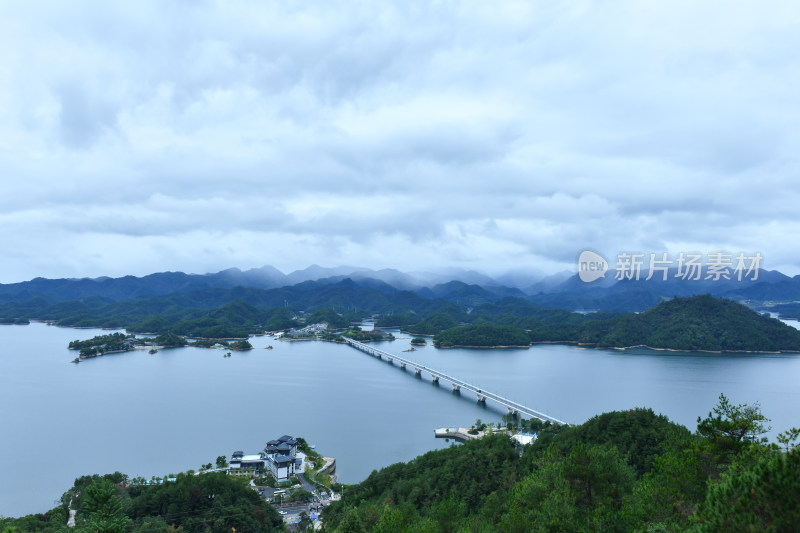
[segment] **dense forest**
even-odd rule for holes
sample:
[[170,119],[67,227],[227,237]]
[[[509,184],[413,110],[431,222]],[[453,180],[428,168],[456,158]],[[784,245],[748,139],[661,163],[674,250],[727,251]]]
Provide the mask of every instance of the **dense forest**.
[[779,436],[780,445],[766,443],[762,438],[767,420],[756,406],[734,405],[724,396],[707,418],[699,420],[695,434],[646,408],[602,414],[577,427],[539,426],[539,439],[522,449],[505,435],[497,434],[451,448],[429,452],[407,463],[399,463],[374,472],[363,482],[346,488],[343,499],[323,511],[327,531],[345,533],[368,532],[567,532],[600,531],[679,532],[759,531],[792,532],[800,530],[800,453],[795,444],[800,430],[793,430]]
[[[52,532],[97,533],[132,533],[180,531],[188,533],[225,532],[263,532],[284,531],[283,522],[278,512],[247,485],[248,479],[219,473],[209,473],[198,475],[191,473],[177,475],[174,480],[152,485],[133,485],[126,475],[118,473],[101,476],[95,475],[78,478],[73,487],[62,496],[60,505],[46,513],[17,518],[0,519],[0,530],[4,533]],[[66,528],[70,508],[76,511],[76,528]]]
[[[37,319],[49,320],[64,326],[123,327],[130,332],[160,334],[199,338],[242,338],[265,331],[278,331],[316,322],[326,322],[333,328],[343,328],[367,315],[378,315],[376,327],[398,327],[414,335],[439,336],[438,346],[487,346],[524,345],[541,342],[570,342],[599,347],[647,346],[660,349],[726,351],[800,351],[800,331],[735,302],[706,295],[675,298],[661,302],[641,313],[581,313],[542,307],[524,298],[506,297],[472,307],[439,298],[424,298],[412,292],[360,286],[349,279],[337,284],[289,287],[276,291],[293,295],[302,307],[274,306],[275,292],[255,289],[215,289],[113,302],[97,297],[78,301],[50,303],[40,298],[0,303],[0,315],[5,323]],[[526,332],[528,340],[522,342],[519,329]]]
[[601,347],[642,345],[681,350],[742,350],[759,351],[800,350],[800,331],[777,320],[755,312],[736,302],[704,295],[670,300],[639,314],[622,315],[596,344]]
[[467,326],[450,328],[434,336],[434,345],[438,348],[461,347],[526,347],[530,345],[531,339],[524,330],[514,326],[485,323]]
[[[477,309],[470,315],[472,326],[444,328],[436,332],[433,343],[440,347],[463,346],[491,346],[526,345],[531,342],[569,342],[601,347],[620,347],[645,346],[664,349],[722,351],[800,351],[800,331],[768,316],[757,313],[738,303],[705,295],[667,300],[642,313],[611,314],[607,313],[580,314],[557,310],[543,309],[524,301],[509,299]],[[444,326],[455,322],[454,317],[449,323],[441,319],[445,312],[441,311],[426,321],[424,331],[434,331],[433,324]],[[418,328],[408,327],[408,332],[417,333]],[[522,338],[526,331],[528,339]]]

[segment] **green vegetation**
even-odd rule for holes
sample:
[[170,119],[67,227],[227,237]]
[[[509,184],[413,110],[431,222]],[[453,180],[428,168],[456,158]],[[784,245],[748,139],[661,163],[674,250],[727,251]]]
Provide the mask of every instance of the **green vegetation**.
[[361,342],[366,342],[386,340],[394,340],[395,338],[391,333],[387,333],[380,330],[365,331],[357,326],[355,326],[335,337],[339,338],[343,336],[348,337]]
[[405,328],[416,323],[420,322],[420,317],[410,312],[405,312],[403,313],[394,313],[380,317],[375,323],[375,327],[380,327],[385,328],[394,327]]
[[[79,533],[94,533],[101,532],[122,533],[182,531],[188,533],[244,531],[253,532],[284,531],[280,515],[247,486],[247,480],[219,473],[209,473],[201,475],[178,474],[173,481],[165,480],[152,485],[134,484],[124,474],[116,473],[103,476],[85,476],[76,480],[74,486],[61,497],[62,504],[44,514],[31,515],[16,519],[0,519],[0,531],[38,532],[49,533],[68,531]],[[68,530],[65,526],[71,501],[71,508],[77,510],[76,527]]]
[[653,348],[683,350],[734,351],[800,351],[800,331],[777,320],[755,312],[733,301],[702,295],[664,301],[642,313],[613,314],[609,313],[583,314],[539,308],[523,300],[511,299],[482,307],[473,312],[473,324],[490,323],[511,325],[526,329],[532,342],[574,342],[600,347],[648,346]]
[[492,347],[505,346],[526,347],[530,346],[530,338],[525,331],[514,326],[483,323],[476,325],[452,328],[437,334],[434,338],[434,346],[439,348],[460,347]]
[[166,347],[181,347],[187,345],[187,342],[185,338],[175,334],[171,332],[167,332],[159,335],[154,338],[152,342],[156,345]]
[[407,331],[415,335],[434,335],[443,331],[457,326],[458,322],[450,314],[443,312],[438,312],[425,319],[411,326],[407,327]]
[[283,331],[297,326],[297,321],[293,319],[292,314],[285,307],[278,307],[267,312],[265,319],[264,330],[269,331]]
[[330,329],[339,329],[348,327],[350,322],[327,307],[316,311],[305,320],[307,324],[327,323]]
[[26,318],[0,318],[0,325],[29,325],[30,321]]
[[344,488],[342,500],[331,505],[322,513],[328,531],[456,532],[633,531],[648,532],[709,531],[796,531],[800,522],[800,484],[796,483],[800,465],[800,451],[795,446],[800,430],[793,430],[779,438],[783,448],[762,441],[765,420],[757,406],[733,405],[722,395],[718,406],[699,425],[696,434],[645,408],[602,414],[575,428],[538,423],[539,439],[520,450],[507,436],[495,434],[458,446],[430,452],[407,463],[399,463],[372,473],[364,482]]
[[777,320],[757,313],[738,303],[705,295],[686,298],[678,298],[664,302],[640,314],[621,316],[597,343],[598,347],[647,345],[652,347],[685,350],[759,351],[800,350],[800,331]]
[[427,340],[422,337],[415,337],[411,339],[410,344],[415,345],[423,346],[427,344]]
[[118,333],[96,336],[87,340],[79,340],[71,341],[68,346],[69,349],[80,351],[80,357],[92,357],[101,355],[111,352],[119,352],[131,350],[144,343],[140,340],[135,338],[135,335],[129,335]]
[[[483,305],[471,314],[473,324],[459,327],[451,307],[435,313],[407,329],[418,335],[435,334],[434,345],[441,348],[462,346],[481,347],[513,346],[526,347],[532,342],[573,342],[599,347],[621,347],[646,346],[659,349],[725,351],[800,351],[800,331],[777,320],[750,310],[741,304],[705,295],[668,300],[640,314],[582,314],[539,308],[523,300],[508,298],[495,304]],[[68,347],[80,350],[81,357],[90,357],[114,351],[126,351],[145,343],[131,334],[114,333],[71,342]],[[184,335],[168,329],[157,336],[151,343],[165,347],[222,345],[234,350],[253,349],[247,339],[230,342],[223,337],[211,337],[187,343]],[[393,336],[380,330],[366,332],[355,326],[340,334],[327,331],[318,336],[326,340],[340,340],[341,334],[360,341],[393,340]],[[247,324],[246,317],[259,312],[252,306],[243,302],[233,302],[222,309],[207,314],[227,321],[236,315]],[[311,315],[308,320],[346,324],[346,320],[329,309],[323,308]],[[285,325],[294,322],[286,308],[275,308],[266,316],[272,325]],[[209,331],[254,330],[256,326],[225,326],[209,322],[197,326]],[[190,320],[183,320],[175,326],[185,329]],[[411,344],[424,344],[424,339],[416,337]]]
[[247,340],[238,340],[230,343],[229,345],[232,350],[239,351],[249,350],[253,349],[252,344]]

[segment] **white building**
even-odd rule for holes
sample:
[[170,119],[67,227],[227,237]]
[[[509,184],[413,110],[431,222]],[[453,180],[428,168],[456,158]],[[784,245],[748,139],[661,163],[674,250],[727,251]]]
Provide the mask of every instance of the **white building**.
[[266,467],[277,481],[283,481],[287,480],[296,474],[304,472],[303,454],[298,454],[297,449],[297,440],[287,434],[278,439],[267,442],[265,449],[266,457],[265,463]]

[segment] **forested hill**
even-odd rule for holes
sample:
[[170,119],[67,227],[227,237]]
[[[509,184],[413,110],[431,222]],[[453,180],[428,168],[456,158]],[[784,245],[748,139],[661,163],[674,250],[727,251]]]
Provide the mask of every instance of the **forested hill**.
[[[286,531],[281,515],[249,486],[247,477],[216,472],[197,475],[190,470],[171,479],[165,478],[148,485],[135,484],[125,474],[87,475],[76,479],[73,487],[63,494],[60,505],[45,513],[16,518],[0,518],[0,531],[7,533],[77,533],[120,532],[139,533],[172,532],[196,533],[232,531],[260,533],[282,532]],[[74,527],[66,527],[70,509],[77,511]]]
[[640,314],[627,314],[616,319],[608,332],[597,343],[599,347],[623,347],[641,345],[659,348],[682,350],[738,351],[800,351],[800,331],[773,318],[755,312],[736,302],[704,295],[686,298],[676,298],[662,303]]
[[564,428],[537,424],[538,440],[520,450],[507,435],[495,435],[422,455],[407,463],[399,463],[374,472],[363,482],[345,489],[343,499],[322,512],[327,531],[340,532],[503,532],[604,531],[608,532],[683,531],[711,532],[726,531],[797,531],[800,524],[800,486],[797,482],[800,454],[789,431],[782,438],[785,447],[769,446],[760,440],[767,421],[756,406],[733,405],[722,395],[717,408],[699,423],[696,434],[645,408],[599,415],[580,426]]
[[[473,325],[440,330],[434,338],[434,344],[439,347],[466,346],[486,347],[495,346],[524,345],[522,338],[526,330],[530,342],[570,342],[603,348],[645,346],[658,349],[719,351],[800,352],[800,331],[773,318],[757,313],[738,303],[705,295],[667,300],[642,313],[610,314],[583,314],[539,308],[528,303],[510,300],[477,309],[470,315]],[[410,327],[409,332],[418,333],[418,329]]]

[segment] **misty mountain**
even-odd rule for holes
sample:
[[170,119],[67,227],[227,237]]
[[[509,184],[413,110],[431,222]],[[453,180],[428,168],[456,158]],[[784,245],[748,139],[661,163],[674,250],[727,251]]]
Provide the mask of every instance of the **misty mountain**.
[[[421,301],[440,300],[454,303],[464,309],[494,302],[506,297],[524,298],[542,307],[587,311],[642,311],[670,298],[707,294],[745,302],[752,307],[770,306],[776,303],[790,303],[800,300],[800,276],[790,277],[776,271],[760,270],[758,280],[681,280],[672,269],[665,280],[658,274],[648,281],[644,270],[638,280],[615,280],[615,270],[608,271],[605,278],[586,284],[574,273],[562,272],[543,278],[524,289],[500,284],[497,280],[476,272],[462,270],[452,273],[464,279],[450,278],[440,282],[444,275],[424,272],[406,273],[393,269],[376,270],[349,266],[330,268],[313,265],[286,275],[270,266],[243,271],[236,268],[205,274],[188,274],[180,272],[162,272],[141,277],[129,276],[118,278],[50,279],[38,278],[25,282],[0,285],[0,303],[16,302],[18,309],[38,309],[63,302],[120,302],[169,296],[183,300],[187,294],[197,295],[198,304],[205,300],[219,304],[218,295],[249,290],[260,291],[249,295],[260,305],[289,306],[299,310],[327,304],[339,305],[344,309],[393,309],[398,312],[415,308],[397,304],[398,293],[406,293],[402,297],[418,306]],[[524,282],[527,278],[518,272],[506,278]]]

